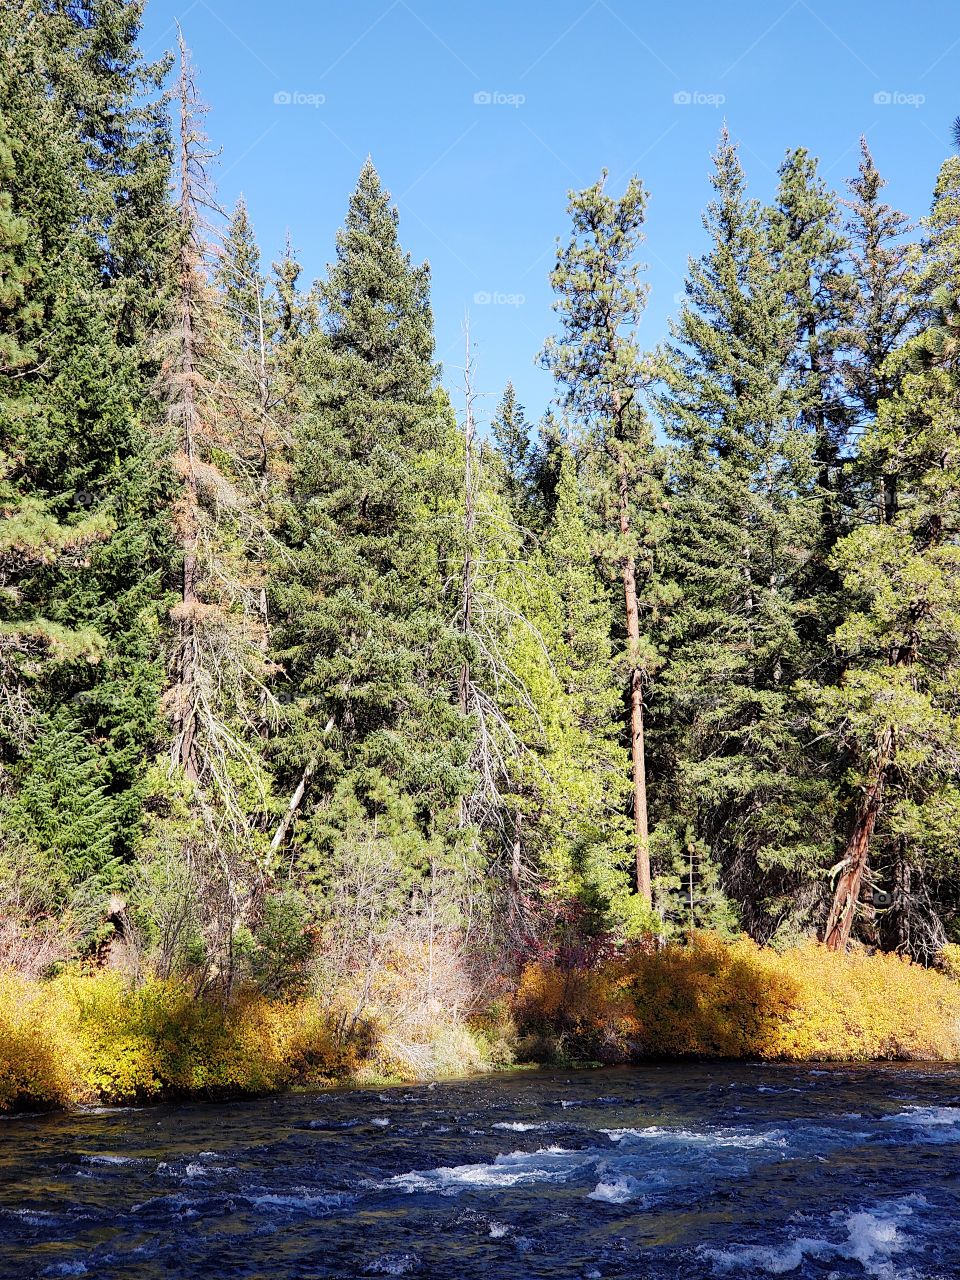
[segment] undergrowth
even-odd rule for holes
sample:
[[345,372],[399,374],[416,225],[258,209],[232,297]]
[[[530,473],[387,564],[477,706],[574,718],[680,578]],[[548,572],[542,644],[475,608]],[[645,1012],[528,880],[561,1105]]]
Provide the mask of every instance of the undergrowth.
[[953,1059],[960,1057],[960,987],[956,955],[946,955],[941,973],[893,956],[858,952],[840,956],[812,943],[780,954],[742,938],[731,943],[708,933],[657,949],[638,945],[564,963],[562,956],[525,965],[512,995],[487,1002],[480,1013],[456,999],[455,969],[438,989],[436,971],[420,947],[397,948],[359,999],[348,983],[319,997],[275,998],[243,989],[227,1002],[197,993],[183,978],[150,978],[137,984],[115,971],[68,968],[47,981],[0,969],[0,1109],[63,1107],[90,1102],[131,1103],[166,1098],[220,1098],[344,1080],[421,1079],[470,1074],[511,1065],[517,1060],[622,1063],[649,1058],[745,1058],[798,1060]]

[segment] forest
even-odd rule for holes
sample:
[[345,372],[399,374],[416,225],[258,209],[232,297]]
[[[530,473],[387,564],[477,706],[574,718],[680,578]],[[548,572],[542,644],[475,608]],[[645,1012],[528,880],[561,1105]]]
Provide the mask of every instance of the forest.
[[474,347],[466,330],[462,392],[450,393],[436,361],[429,267],[404,252],[397,213],[371,159],[357,176],[324,278],[306,282],[292,243],[260,249],[248,207],[221,208],[201,86],[187,48],[150,63],[138,47],[142,5],[131,0],[15,0],[0,11],[0,960],[8,983],[99,973],[112,992],[164,983],[223,1008],[243,999],[318,1000],[341,1047],[375,1005],[406,1028],[515,998],[559,964],[602,976],[633,955],[678,971],[693,947],[759,956],[895,953],[925,968],[956,966],[960,939],[960,152],[946,157],[919,225],[889,204],[866,139],[855,174],[834,191],[802,145],[785,151],[772,204],[752,197],[734,137],[724,127],[704,170],[706,252],[692,259],[669,340],[650,350],[641,341],[647,189],[638,175],[615,191],[605,173],[570,197],[551,275],[557,317],[539,358],[556,380],[553,407],[534,423],[508,384],[488,424],[478,406]]

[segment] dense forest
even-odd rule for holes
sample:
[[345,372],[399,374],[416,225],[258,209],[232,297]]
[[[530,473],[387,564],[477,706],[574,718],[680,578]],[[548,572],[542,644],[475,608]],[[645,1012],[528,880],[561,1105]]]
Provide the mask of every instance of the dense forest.
[[751,197],[734,138],[723,129],[705,183],[707,251],[692,260],[669,341],[651,351],[640,343],[646,189],[640,179],[572,192],[552,274],[557,322],[539,357],[557,381],[553,409],[532,423],[509,384],[489,424],[481,420],[468,333],[463,393],[451,397],[436,365],[429,268],[403,251],[396,212],[371,160],[357,178],[325,277],[309,284],[289,243],[265,261],[247,208],[220,209],[200,87],[187,52],[149,64],[138,49],[141,4],[130,0],[13,0],[0,17],[0,957],[30,974],[81,956],[133,973],[188,974],[197,991],[321,989],[346,971],[370,977],[405,946],[427,955],[429,990],[571,947],[596,954],[630,939],[680,939],[693,927],[782,949],[812,936],[839,950],[854,941],[931,963],[960,933],[960,158],[946,158],[920,226],[889,205],[866,140],[856,175],[834,192],[804,147],[786,151],[772,204]]

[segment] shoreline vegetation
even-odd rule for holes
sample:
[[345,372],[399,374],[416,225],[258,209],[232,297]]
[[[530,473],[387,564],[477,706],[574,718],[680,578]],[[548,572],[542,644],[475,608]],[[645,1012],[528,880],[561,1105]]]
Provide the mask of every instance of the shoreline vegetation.
[[251,988],[225,1002],[197,994],[185,978],[149,978],[134,985],[116,970],[85,971],[72,967],[44,981],[0,970],[0,1111],[63,1109],[85,1104],[136,1104],[153,1101],[217,1100],[348,1083],[410,1082],[470,1075],[525,1065],[620,1065],[648,1060],[739,1059],[783,1061],[960,1060],[960,957],[950,948],[940,972],[888,954],[853,951],[841,956],[813,943],[778,953],[744,937],[730,941],[703,932],[655,950],[631,946],[599,963],[534,963],[525,965],[513,990],[471,1011],[424,993],[427,957],[414,947],[393,957],[391,980],[362,994],[344,987],[333,1002],[308,997],[273,999]]

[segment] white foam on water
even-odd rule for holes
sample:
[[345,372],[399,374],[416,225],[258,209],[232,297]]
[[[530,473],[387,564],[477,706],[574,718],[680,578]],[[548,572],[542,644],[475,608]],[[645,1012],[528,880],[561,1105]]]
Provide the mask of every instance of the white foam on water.
[[15,1207],[1,1207],[0,1214],[10,1215],[25,1220],[35,1221],[53,1220],[57,1216],[52,1212],[47,1210]]
[[924,1140],[936,1144],[960,1142],[960,1107],[934,1106],[913,1106],[898,1114],[884,1118],[889,1122],[922,1131]]
[[514,1132],[523,1132],[544,1131],[553,1127],[548,1123],[503,1122],[496,1122],[491,1127],[495,1130],[500,1130]]
[[498,1190],[527,1184],[564,1182],[579,1171],[595,1163],[601,1155],[597,1150],[573,1151],[554,1146],[532,1152],[516,1152],[498,1155],[493,1162],[446,1167],[397,1175],[378,1185],[379,1189],[396,1189],[409,1193],[430,1192],[452,1197],[465,1191]]
[[51,1276],[73,1276],[86,1275],[88,1271],[87,1265],[80,1261],[69,1261],[50,1265],[44,1270],[43,1274]]
[[898,1270],[893,1261],[894,1256],[918,1247],[901,1228],[905,1220],[926,1203],[922,1196],[913,1195],[898,1201],[876,1206],[848,1215],[843,1222],[846,1239],[834,1240],[823,1237],[798,1237],[780,1245],[734,1246],[725,1250],[703,1248],[698,1252],[711,1260],[715,1275],[742,1277],[759,1272],[771,1275],[788,1274],[798,1270],[807,1259],[820,1261],[845,1260],[858,1263],[864,1275],[879,1280],[903,1280],[904,1273]]
[[84,1163],[110,1165],[123,1165],[135,1162],[133,1158],[114,1154],[94,1154],[81,1157]]
[[489,1236],[494,1239],[504,1238],[510,1233],[511,1229],[509,1225],[493,1220],[489,1222]]
[[330,1210],[336,1209],[353,1200],[354,1197],[339,1193],[323,1193],[304,1187],[297,1187],[290,1193],[266,1193],[249,1198],[251,1202],[256,1208],[279,1212]]
[[76,1107],[76,1112],[81,1115],[106,1115],[131,1113],[142,1111],[143,1107],[129,1106],[125,1107],[119,1106],[95,1105],[80,1105]]
[[389,1119],[385,1117],[375,1117],[370,1119],[369,1123],[374,1126],[379,1127],[389,1127],[390,1123],[391,1123]]
[[637,1199],[643,1194],[643,1185],[636,1179],[629,1175],[621,1175],[611,1180],[601,1180],[592,1192],[588,1194],[587,1199],[617,1205],[624,1204]]
[[415,1254],[403,1252],[385,1254],[368,1264],[364,1269],[364,1275],[386,1275],[397,1276],[409,1274],[419,1269],[421,1264],[420,1260]]
[[787,1147],[787,1140],[779,1130],[771,1130],[759,1133],[725,1130],[703,1132],[657,1126],[650,1126],[645,1128],[603,1129],[599,1130],[616,1143],[621,1144],[654,1140],[674,1141],[686,1145],[697,1145],[707,1147],[730,1148]]

